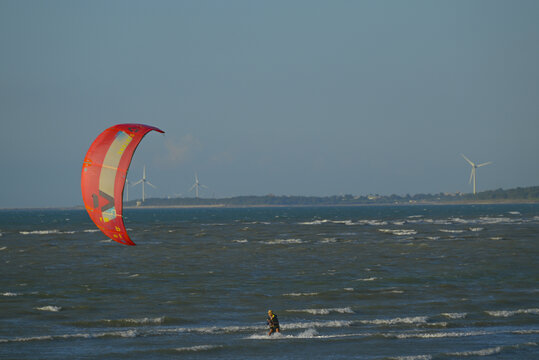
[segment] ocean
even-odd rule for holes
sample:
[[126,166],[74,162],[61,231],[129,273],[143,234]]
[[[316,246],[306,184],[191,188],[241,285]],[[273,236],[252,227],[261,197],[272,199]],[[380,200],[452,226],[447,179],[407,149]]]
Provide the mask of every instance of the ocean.
[[[125,223],[136,247],[123,246],[105,237],[93,224],[84,210],[0,210],[0,359],[361,359],[538,359],[539,321],[539,204],[520,205],[368,206],[364,207],[156,209],[125,209]],[[265,316],[269,308],[279,316],[282,332],[268,337]]]

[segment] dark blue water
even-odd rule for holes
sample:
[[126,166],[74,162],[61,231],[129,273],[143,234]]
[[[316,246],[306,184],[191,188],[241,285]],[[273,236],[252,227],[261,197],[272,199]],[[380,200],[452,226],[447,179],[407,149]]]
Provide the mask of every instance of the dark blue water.
[[[116,244],[97,231],[84,211],[68,210],[0,211],[0,359],[118,359],[199,358],[250,359],[276,357],[288,359],[452,359],[456,358],[539,359],[537,343],[539,331],[538,277],[539,205],[484,205],[480,206],[449,206],[199,209],[127,209],[125,221],[136,248]],[[279,315],[283,333],[268,338],[264,319],[269,308]]]

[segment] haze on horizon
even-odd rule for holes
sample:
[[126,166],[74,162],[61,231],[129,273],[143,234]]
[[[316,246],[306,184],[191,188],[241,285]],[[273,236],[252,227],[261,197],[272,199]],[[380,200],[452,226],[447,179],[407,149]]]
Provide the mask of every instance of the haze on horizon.
[[[539,1],[269,1],[57,1],[51,2],[3,0],[0,4],[0,165],[1,173],[0,208],[69,206],[81,205],[80,184],[82,161],[90,144],[103,129],[118,123],[144,123],[162,128],[167,134],[149,133],[136,151],[129,173],[129,181],[139,181],[145,164],[148,178],[158,189],[146,188],[147,197],[188,196],[196,172],[207,189],[201,189],[201,197],[274,194],[279,195],[398,194],[471,192],[469,164],[460,156],[461,152],[477,163],[494,162],[477,170],[477,191],[539,185],[539,46]],[[129,187],[130,198],[141,197],[141,187]]]

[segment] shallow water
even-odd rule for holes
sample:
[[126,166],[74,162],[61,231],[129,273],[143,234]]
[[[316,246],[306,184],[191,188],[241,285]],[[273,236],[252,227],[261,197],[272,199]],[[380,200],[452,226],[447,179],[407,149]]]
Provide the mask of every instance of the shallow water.
[[[538,259],[539,205],[484,205],[480,206],[455,206],[365,207],[127,210],[125,221],[136,247],[123,246],[109,240],[93,226],[85,211],[49,210],[0,211],[0,357],[18,359],[48,358],[109,359],[201,358],[250,359],[274,357],[277,350],[279,358],[392,359],[439,359],[495,357],[501,359],[534,359],[539,357],[537,345],[539,332]],[[265,315],[270,308],[279,315],[283,333],[270,337],[266,336]]]

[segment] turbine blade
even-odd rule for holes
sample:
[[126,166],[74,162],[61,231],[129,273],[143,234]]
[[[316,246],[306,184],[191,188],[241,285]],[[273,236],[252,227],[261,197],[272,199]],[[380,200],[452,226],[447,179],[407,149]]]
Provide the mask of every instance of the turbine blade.
[[477,167],[480,167],[488,165],[494,163],[490,161],[488,162],[477,165]]
[[134,186],[140,184],[143,180],[142,179],[132,184],[132,186]]
[[474,171],[475,173],[474,169],[475,170],[473,167],[470,175],[469,182],[470,184],[472,181],[473,176],[474,178]]
[[189,192],[190,192],[195,188],[197,184],[196,183],[190,188]]
[[464,154],[461,153],[461,155],[471,166],[475,166],[473,162],[467,158]]
[[204,185],[200,185],[200,187],[208,189],[208,186]]
[[156,189],[157,189],[157,187],[149,182],[150,181],[146,181],[147,184]]

